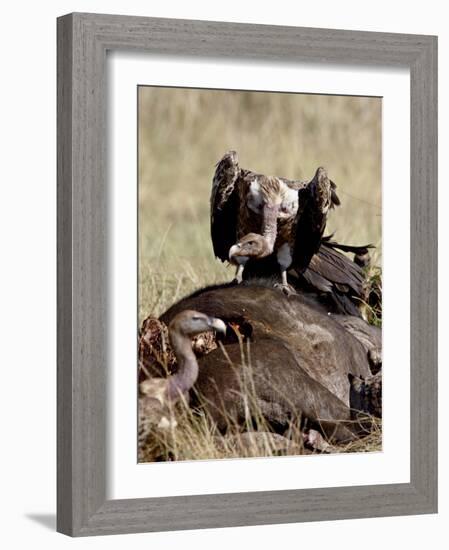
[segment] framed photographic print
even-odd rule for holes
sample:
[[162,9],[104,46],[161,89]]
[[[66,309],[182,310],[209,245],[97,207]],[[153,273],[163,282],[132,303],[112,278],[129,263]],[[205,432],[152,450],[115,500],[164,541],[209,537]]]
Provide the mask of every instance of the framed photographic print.
[[74,536],[307,521],[435,512],[437,504],[436,377],[436,68],[436,37],[70,13],[58,20],[58,531]]
[[[229,458],[322,452],[372,451],[381,449],[381,397],[374,388],[380,386],[381,324],[381,98],[272,92],[140,86],[138,90],[139,298],[139,380],[140,386],[139,457],[142,461]],[[251,164],[282,174],[311,174],[307,177],[292,179],[265,175],[243,167],[234,146]],[[342,244],[324,234],[325,230],[369,243],[358,245]],[[317,160],[324,157],[335,181],[346,179],[355,186],[337,187]],[[355,410],[371,414],[376,425],[367,426],[368,418],[357,423]],[[169,435],[157,425],[168,425],[177,423]],[[153,397],[161,391],[168,391],[163,403]],[[372,398],[373,402],[357,405],[351,401]],[[346,343],[340,350],[335,342],[340,338]],[[234,263],[236,275],[228,270]]]

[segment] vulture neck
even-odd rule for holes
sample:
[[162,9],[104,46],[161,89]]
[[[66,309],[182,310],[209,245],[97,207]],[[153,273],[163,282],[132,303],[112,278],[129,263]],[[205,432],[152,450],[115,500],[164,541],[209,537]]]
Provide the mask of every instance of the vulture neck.
[[175,331],[170,332],[169,336],[171,345],[177,360],[178,368],[175,374],[168,378],[167,394],[168,400],[177,400],[182,395],[188,392],[197,380],[198,374],[198,363],[192,348],[191,339]]
[[261,256],[262,257],[268,256],[273,252],[276,239],[277,235],[277,219],[280,205],[265,205],[263,211],[262,234],[266,241],[268,245],[268,251]]

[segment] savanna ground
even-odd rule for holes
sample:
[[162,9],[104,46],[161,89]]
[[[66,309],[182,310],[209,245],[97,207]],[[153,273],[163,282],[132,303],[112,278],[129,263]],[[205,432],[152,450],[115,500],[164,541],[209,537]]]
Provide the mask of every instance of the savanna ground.
[[[258,172],[296,179],[310,179],[319,165],[324,166],[337,185],[342,205],[330,214],[326,233],[335,232],[336,241],[351,244],[374,244],[378,248],[372,253],[373,265],[381,265],[381,99],[361,97],[185,89],[150,87],[139,87],[139,323],[149,315],[158,316],[182,297],[203,286],[231,280],[235,270],[214,258],[209,232],[209,197],[215,164],[228,149],[238,151],[240,165]],[[230,455],[211,443],[207,427],[200,426],[194,417],[183,425],[194,423],[194,433],[184,434],[177,428],[177,458],[209,458]],[[364,450],[378,449],[378,443],[370,444]],[[193,445],[182,439],[197,440]]]

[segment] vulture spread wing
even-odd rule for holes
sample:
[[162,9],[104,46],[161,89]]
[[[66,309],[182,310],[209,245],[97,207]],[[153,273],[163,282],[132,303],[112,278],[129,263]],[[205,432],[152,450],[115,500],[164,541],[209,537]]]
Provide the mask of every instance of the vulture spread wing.
[[330,180],[325,169],[320,167],[318,168],[314,177],[308,185],[298,191],[298,208],[295,226],[291,236],[293,255],[293,266],[297,271],[302,272],[308,267],[313,257],[319,251],[326,224],[329,210],[341,204],[337,195],[335,183]]
[[216,166],[216,170],[214,175],[211,196],[211,236],[213,245],[214,255],[223,261],[228,260],[229,251],[236,241],[239,206],[239,196],[238,189],[236,184],[240,176],[241,172],[238,163],[238,157],[236,152],[230,151],[223,156]]

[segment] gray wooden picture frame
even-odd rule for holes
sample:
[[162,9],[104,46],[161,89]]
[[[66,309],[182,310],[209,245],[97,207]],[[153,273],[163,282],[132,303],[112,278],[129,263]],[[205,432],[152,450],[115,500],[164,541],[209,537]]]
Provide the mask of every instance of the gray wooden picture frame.
[[[73,536],[220,527],[431,513],[437,512],[437,37],[429,36],[319,29],[75,13],[58,18],[58,432],[57,530]],[[107,321],[108,211],[106,161],[106,54],[107,50],[128,50],[151,53],[208,57],[299,61],[408,67],[411,75],[411,323],[411,483],[119,500],[106,500],[106,431]]]

